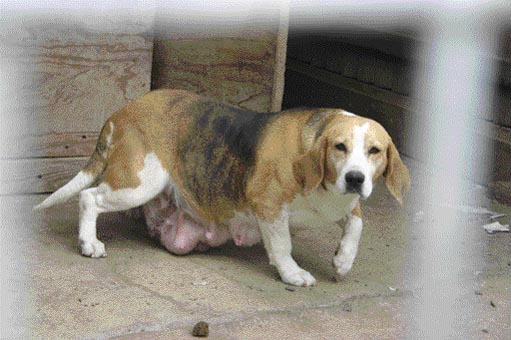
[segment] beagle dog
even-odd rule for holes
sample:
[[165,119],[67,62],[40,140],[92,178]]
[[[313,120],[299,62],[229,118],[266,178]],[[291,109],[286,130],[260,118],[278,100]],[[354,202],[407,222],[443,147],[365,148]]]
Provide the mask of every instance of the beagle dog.
[[180,254],[222,244],[232,237],[237,245],[251,245],[262,239],[271,264],[275,266],[283,282],[299,286],[312,286],[317,282],[310,273],[299,267],[291,255],[292,248],[289,225],[297,223],[314,227],[321,222],[335,222],[348,218],[332,263],[338,276],[349,273],[357,253],[362,224],[359,200],[370,196],[376,180],[383,176],[392,195],[400,202],[409,187],[409,174],[387,132],[377,122],[337,109],[296,109],[273,113],[259,113],[240,109],[186,91],[165,89],[150,92],[114,113],[103,126],[96,148],[86,166],[69,182],[34,208],[46,208],[66,200],[79,193],[79,239],[82,255],[98,258],[106,256],[104,244],[96,238],[96,219],[100,213],[126,210],[145,205],[144,209],[150,230],[174,253]]

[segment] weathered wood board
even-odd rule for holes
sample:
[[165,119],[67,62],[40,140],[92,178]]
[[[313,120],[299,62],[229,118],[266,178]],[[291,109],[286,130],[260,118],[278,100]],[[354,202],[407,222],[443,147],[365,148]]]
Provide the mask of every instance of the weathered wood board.
[[0,37],[6,64],[13,70],[9,77],[12,93],[9,123],[12,136],[2,158],[74,156],[83,155],[108,116],[129,102],[149,91],[153,44],[151,33],[151,23],[129,18],[111,22],[107,20],[100,22],[110,24],[104,27],[95,21],[90,22],[85,18],[65,18],[45,16],[18,23]]
[[280,111],[284,85],[284,73],[286,53],[287,23],[285,13],[278,13],[270,20],[270,24],[260,28],[219,33],[203,32],[194,32],[187,34],[181,34],[174,32],[162,33],[160,29],[155,41],[152,82],[152,88],[180,88],[203,94],[240,107],[262,112]]
[[82,167],[86,164],[88,157],[70,157],[68,158],[44,158],[24,159],[2,160],[1,164],[0,185],[3,194],[40,193],[46,193],[54,191],[63,185],[78,173]]
[[99,130],[93,132],[89,131],[59,132],[36,135],[26,135],[18,137],[13,141],[14,147],[8,154],[9,158],[20,159],[27,158],[27,154],[31,157],[63,157],[86,156],[90,156],[94,150],[99,134]]
[[0,194],[36,193],[53,191],[73,177],[85,163],[86,159],[93,151],[100,129],[107,117],[130,101],[149,91],[153,50],[152,23],[149,17],[139,18],[136,14],[114,17],[91,18],[86,15],[43,15],[33,14],[9,19],[4,22],[0,35],[2,71],[2,141]]
[[[354,45],[357,41],[340,36],[321,36],[313,34],[307,35],[296,34],[289,39],[288,50],[288,57],[294,60],[306,63],[318,68],[377,87],[393,91],[400,94],[409,95],[411,90],[410,63],[405,60],[403,56],[400,57],[372,49],[366,46]],[[367,42],[366,40],[362,40],[357,43]]]

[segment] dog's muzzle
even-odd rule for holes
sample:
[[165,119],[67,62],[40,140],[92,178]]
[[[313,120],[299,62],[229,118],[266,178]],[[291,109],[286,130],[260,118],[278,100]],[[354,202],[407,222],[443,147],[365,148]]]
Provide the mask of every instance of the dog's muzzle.
[[346,188],[346,192],[351,193],[358,193],[360,196],[362,193],[362,186],[365,180],[365,176],[362,172],[358,171],[349,171],[345,176]]

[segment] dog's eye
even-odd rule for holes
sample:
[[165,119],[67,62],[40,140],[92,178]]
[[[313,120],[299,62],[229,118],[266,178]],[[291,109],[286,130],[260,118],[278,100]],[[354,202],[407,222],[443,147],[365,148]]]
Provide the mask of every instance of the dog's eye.
[[339,150],[345,152],[346,152],[346,148],[345,144],[341,143],[337,144],[334,146]]
[[376,147],[372,147],[369,151],[369,154],[377,154],[381,151],[380,149]]

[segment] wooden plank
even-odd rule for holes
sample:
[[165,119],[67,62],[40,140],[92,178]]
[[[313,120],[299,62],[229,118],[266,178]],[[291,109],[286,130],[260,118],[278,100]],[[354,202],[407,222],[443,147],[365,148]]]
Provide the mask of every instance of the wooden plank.
[[237,106],[258,111],[271,111],[272,105],[273,80],[276,57],[276,48],[277,34],[269,32],[258,37],[250,37],[192,38],[180,39],[160,38],[155,41],[155,55],[153,65],[154,72],[152,82],[152,88],[180,88],[207,95]]
[[154,41],[154,51],[152,81],[152,88],[180,88],[203,94],[240,107],[263,112],[280,110],[283,93],[286,50],[288,5],[284,4],[265,8],[267,12],[265,22],[254,26],[246,21],[246,17],[240,17],[238,22],[228,29],[213,27],[202,30],[193,27],[185,20],[179,19],[180,30],[176,31],[174,27],[175,13],[168,17],[157,19],[156,31],[159,32]]
[[499,65],[498,64],[499,69],[498,76],[500,84],[509,87],[511,86],[511,30],[506,30],[508,31],[504,31],[500,37],[500,50],[497,58]]
[[[314,79],[320,82],[334,86],[336,88],[343,89],[356,94],[361,95],[368,99],[392,106],[410,114],[412,113],[412,98],[402,95],[360,82],[325,70],[317,69],[312,66],[292,59],[288,59],[288,71],[294,72],[310,79]],[[480,120],[479,133],[511,148],[511,129],[498,125],[486,120]],[[337,99],[333,99],[334,102],[346,102],[348,106],[353,106],[350,99],[341,100],[340,95]],[[315,102],[323,103],[328,95],[321,95],[322,99]],[[314,91],[314,95],[318,95],[318,91]],[[368,116],[374,115],[367,111]],[[309,86],[304,91],[310,91]],[[308,97],[296,96],[299,98],[306,98]],[[289,82],[293,83],[294,79]]]
[[311,63],[312,58],[314,54],[312,43],[313,41],[312,37],[308,36],[298,35],[300,36],[294,35],[290,31],[289,35],[287,49],[287,54],[288,58],[299,60],[306,63]]
[[373,29],[361,26],[349,25],[351,26],[339,27],[334,30],[331,29],[327,30],[317,29],[311,32],[316,35],[335,43],[342,43],[376,51],[380,53],[399,58],[413,60],[416,56],[414,52],[421,42],[419,32],[407,31]]
[[495,198],[498,202],[509,204],[511,203],[511,181],[497,181],[492,184],[491,188],[494,194]]
[[511,30],[507,29],[509,30],[503,32],[499,38],[500,48],[497,59],[499,64],[498,66],[499,68],[498,76],[500,84],[509,87],[511,86]]
[[478,133],[483,136],[491,139],[503,145],[504,147],[509,148],[509,151],[511,151],[511,129],[509,128],[503,127],[497,124],[490,122],[481,120],[478,128]]
[[69,132],[44,134],[32,136],[23,136],[13,141],[16,147],[5,150],[1,157],[5,159],[37,157],[69,157],[90,156],[95,147],[99,133],[97,132],[83,131],[85,132]]
[[308,77],[314,78],[331,85],[348,90],[355,93],[370,97],[375,100],[407,110],[411,110],[411,99],[407,96],[402,95],[367,84],[325,70],[319,69],[299,61],[288,59],[287,64],[287,69],[304,75]]
[[359,68],[357,76],[357,79],[362,82],[370,84],[380,88],[389,90],[393,88],[395,81],[392,72],[391,63],[387,61],[382,58],[379,58],[365,54],[360,59]]
[[[492,189],[504,190],[505,187],[500,187],[496,184],[499,182],[511,182],[511,169],[508,164],[511,164],[511,129],[503,127],[493,123],[485,121],[481,121],[479,132],[479,134],[490,140],[492,144],[492,148],[489,149],[490,154],[486,156],[490,160],[485,164],[490,167],[490,180],[493,184],[491,185]],[[502,198],[511,197],[511,193],[504,195],[495,191],[495,194]],[[511,204],[511,200],[503,201],[503,203]]]
[[8,160],[4,160],[0,161],[1,172],[0,175],[0,194],[41,193],[53,192],[73,178],[88,161],[88,157],[77,157],[75,158],[55,158]]
[[501,60],[498,64],[498,80],[503,86],[507,86],[507,87],[511,86],[511,63]]
[[302,62],[318,68],[333,72],[345,77],[355,79],[368,84],[384,89],[392,90],[408,94],[411,87],[401,87],[400,83],[410,83],[406,81],[409,66],[407,61],[403,59],[388,55],[376,50],[346,43],[339,39],[326,35],[295,35],[290,40],[290,59]]
[[[357,81],[328,71],[315,68],[312,66],[292,59],[288,59],[288,71],[294,72],[310,79],[314,79],[320,82],[331,85],[339,89],[343,89],[352,93],[360,95],[368,99],[381,103],[389,105],[409,114],[412,114],[412,98],[399,94]],[[511,146],[511,130],[485,120],[480,120],[480,128],[479,132],[492,139],[507,146]],[[340,99],[332,99],[336,102],[344,102],[351,107],[353,99],[340,100],[341,95],[336,97]],[[319,95],[322,99],[319,103],[320,105],[329,94],[321,95],[314,91],[314,95]],[[365,113],[369,116],[375,116],[370,112]],[[309,86],[303,91],[310,91]],[[297,96],[297,98],[306,98],[308,97]],[[385,115],[379,115],[379,120]],[[294,79],[289,82],[293,83]]]
[[508,26],[508,29],[502,32],[501,36],[500,37],[500,51],[499,56],[508,63],[511,63],[511,28],[510,30]]
[[511,127],[511,82],[509,86],[499,86],[495,96],[494,101],[493,111],[494,115],[489,117],[493,121],[502,126]]
[[276,48],[273,80],[272,89],[271,111],[276,112],[281,110],[282,106],[285,83],[285,73],[287,54],[288,28],[289,24],[289,3],[285,2],[280,4],[278,28],[277,29]]
[[[153,44],[152,37],[149,33],[151,25],[142,19],[124,17],[112,23],[112,27],[103,28],[93,24],[86,17],[70,19],[47,16],[13,25],[9,30],[17,34],[0,35],[7,75],[4,78],[10,81],[10,95],[6,96],[9,115],[9,119],[1,122],[6,125],[10,135],[6,150],[14,150],[19,146],[20,140],[26,140],[28,136],[57,136],[61,134],[99,131],[107,117],[133,99],[142,95],[150,90],[150,80]],[[56,145],[48,155],[59,155],[56,149],[61,141],[58,136],[55,141],[47,142]],[[36,150],[35,155],[44,155],[43,150]],[[67,152],[64,145],[63,155]],[[74,146],[77,142],[70,141]]]
[[36,81],[38,101],[35,107],[39,119],[37,130],[41,132],[73,132],[79,130],[95,131],[100,129],[107,117],[133,99],[138,97],[149,91],[152,54],[152,41],[144,36],[109,34],[95,35],[88,32],[82,33],[75,27],[72,40],[62,36],[68,28],[64,27],[46,36],[37,56],[38,69]]
[[[361,58],[366,58],[370,55],[379,55],[383,60],[394,57],[401,70],[393,75],[398,77],[399,81],[391,89],[404,94],[409,94],[411,81],[407,79],[412,72],[409,72],[410,62],[417,63],[425,63],[418,53],[414,53],[421,43],[418,32],[407,32],[376,30],[353,26],[345,27],[338,27],[335,31],[309,30],[305,31],[301,28],[296,29],[291,25],[289,43],[289,57],[308,63],[321,68],[325,68],[338,74],[364,81],[363,77],[357,77],[357,72],[353,72],[354,65],[345,59],[353,59],[357,65],[364,60],[356,61]],[[505,86],[511,86],[511,31],[507,30],[500,35],[500,48],[499,53],[493,56],[498,65],[499,70],[497,74],[498,82]],[[376,76],[373,71],[366,73],[363,67],[361,73],[370,77]],[[378,85],[376,81],[370,80],[365,82]],[[375,67],[376,73],[381,72],[381,67]],[[341,67],[332,67],[328,65],[336,64]],[[382,88],[389,88],[386,82]],[[323,58],[327,58],[327,67]],[[405,87],[398,85],[405,83]],[[347,65],[352,67],[344,69]],[[387,68],[385,72],[390,72]]]

